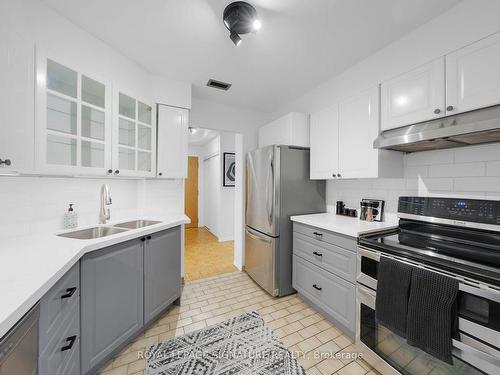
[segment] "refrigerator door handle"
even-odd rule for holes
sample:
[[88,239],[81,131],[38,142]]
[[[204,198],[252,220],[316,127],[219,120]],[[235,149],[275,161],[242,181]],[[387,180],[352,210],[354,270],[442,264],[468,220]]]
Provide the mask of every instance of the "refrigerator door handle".
[[264,237],[253,230],[247,227],[246,229],[248,236],[252,238],[266,243],[270,243],[272,240],[265,237]]
[[[274,208],[274,168],[273,157],[271,154],[270,159],[270,167],[269,172],[267,177],[266,188],[267,189],[266,196],[266,206],[268,217],[268,223],[272,226],[273,222]],[[270,185],[269,180],[271,180],[272,186],[270,189]]]

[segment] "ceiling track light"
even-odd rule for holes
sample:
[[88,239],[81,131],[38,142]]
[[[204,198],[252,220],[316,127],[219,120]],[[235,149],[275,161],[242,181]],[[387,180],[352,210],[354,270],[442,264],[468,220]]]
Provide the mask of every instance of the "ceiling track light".
[[262,26],[260,21],[257,17],[256,9],[248,3],[243,1],[237,1],[230,4],[224,9],[223,16],[223,23],[230,33],[230,40],[237,46],[241,43],[242,39],[240,35],[258,31]]

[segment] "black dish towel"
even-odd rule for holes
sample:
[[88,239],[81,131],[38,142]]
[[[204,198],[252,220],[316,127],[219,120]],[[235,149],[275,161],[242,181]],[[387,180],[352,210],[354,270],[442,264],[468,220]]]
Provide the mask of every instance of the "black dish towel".
[[406,337],[407,311],[410,286],[412,271],[413,267],[408,265],[385,257],[381,257],[378,270],[377,294],[376,299],[376,322],[386,327],[403,338]]
[[410,295],[408,306],[407,327],[407,343],[419,348],[431,355],[447,363],[452,364],[452,341],[456,328],[457,312],[456,303],[459,286],[458,280],[423,269],[415,268],[412,275]]

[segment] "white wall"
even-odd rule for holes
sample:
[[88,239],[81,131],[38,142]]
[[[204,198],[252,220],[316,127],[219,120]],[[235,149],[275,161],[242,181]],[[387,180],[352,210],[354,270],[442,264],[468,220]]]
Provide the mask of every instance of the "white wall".
[[333,212],[336,200],[342,200],[350,207],[359,207],[360,198],[377,198],[386,200],[386,211],[396,213],[398,196],[406,195],[465,197],[471,198],[500,200],[500,143],[484,145],[445,150],[421,152],[405,155],[405,177],[398,179],[368,179],[329,181],[327,185],[327,200],[328,210]]
[[381,82],[405,72],[487,36],[500,30],[500,1],[494,0],[464,0],[456,6],[381,50],[355,65],[339,75],[331,78],[299,98],[279,108],[273,114],[271,118],[275,119],[289,112],[295,111],[310,113],[329,106],[344,98],[354,95]]
[[[286,104],[273,114],[273,119],[291,111],[312,112],[317,111],[356,93],[476,41],[500,30],[500,1],[492,0],[464,0],[452,9],[422,26],[347,70],[339,76],[333,77],[296,100]],[[331,211],[337,200],[344,200],[348,206],[359,207],[360,198],[379,198],[387,200],[387,212],[397,212],[397,196],[406,195],[427,195],[460,196],[500,199],[500,144],[496,144],[450,150],[432,151],[405,155],[405,177],[400,179],[368,179],[327,181],[327,202]]]
[[203,205],[204,209],[203,214],[203,223],[216,237],[220,238],[220,203],[221,199],[220,188],[221,175],[220,164],[221,157],[220,152],[220,136],[217,136],[204,145],[202,159],[204,175],[203,180]]
[[224,241],[233,240],[235,228],[234,229],[235,206],[235,187],[224,187],[222,182],[224,170],[223,167],[223,154],[226,152],[235,153],[235,133],[221,132],[220,137],[220,159],[221,179],[219,182],[221,198],[220,199],[220,210],[219,233],[219,240]]
[[[43,231],[53,231],[61,229],[63,216],[68,203],[74,203],[82,225],[98,223],[99,188],[104,182],[110,185],[113,198],[112,219],[118,220],[132,216],[150,214],[166,215],[170,213],[183,213],[184,207],[182,181],[156,181],[37,177],[0,177],[0,191],[4,194],[8,194],[9,198],[0,200],[0,235],[20,235]],[[173,81],[151,75],[143,68],[76,26],[46,6],[41,0],[0,0],[0,11],[3,24],[15,30],[25,42],[63,58],[66,62],[82,67],[83,71],[108,79],[119,86],[152,100],[189,108],[191,104],[191,87],[189,83]],[[34,128],[34,115],[21,117],[30,124],[15,124],[20,127]],[[0,131],[2,126],[13,126],[0,119]],[[34,113],[34,108],[25,108],[26,112]]]

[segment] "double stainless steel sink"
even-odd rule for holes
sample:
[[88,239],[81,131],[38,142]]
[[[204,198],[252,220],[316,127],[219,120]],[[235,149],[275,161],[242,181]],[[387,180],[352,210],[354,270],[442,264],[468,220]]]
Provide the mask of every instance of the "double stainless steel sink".
[[80,230],[58,234],[58,236],[63,237],[77,239],[95,239],[104,237],[124,232],[129,230],[142,228],[145,227],[161,223],[160,221],[146,220],[135,220],[126,222],[112,225],[104,226],[98,226]]

